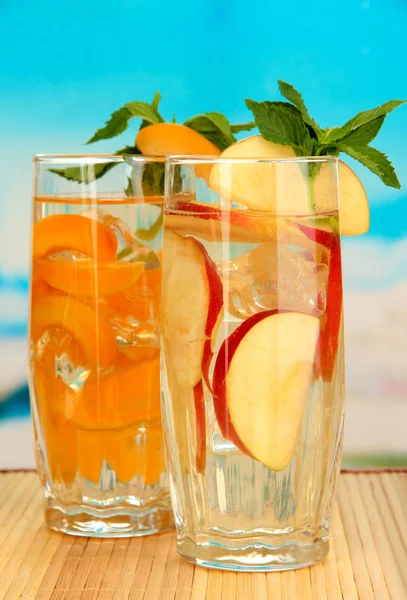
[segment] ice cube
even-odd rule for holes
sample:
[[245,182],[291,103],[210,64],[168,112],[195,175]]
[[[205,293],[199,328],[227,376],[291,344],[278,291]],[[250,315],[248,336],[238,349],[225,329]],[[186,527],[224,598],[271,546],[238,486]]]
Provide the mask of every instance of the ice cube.
[[219,264],[218,269],[223,279],[225,293],[228,298],[228,307],[230,314],[240,319],[244,319],[258,312],[266,310],[283,309],[303,312],[320,316],[325,311],[326,303],[326,289],[328,274],[328,266],[317,262],[316,255],[310,249],[306,250],[271,241],[261,244],[232,260]]

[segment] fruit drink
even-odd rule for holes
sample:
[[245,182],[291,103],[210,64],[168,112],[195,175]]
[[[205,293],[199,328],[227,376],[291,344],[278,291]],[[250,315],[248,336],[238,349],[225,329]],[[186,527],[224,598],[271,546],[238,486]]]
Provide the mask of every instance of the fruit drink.
[[[37,195],[34,199],[30,333],[31,390],[36,451],[39,469],[46,486],[48,524],[55,529],[92,535],[128,535],[148,533],[168,528],[172,522],[163,449],[160,400],[160,353],[159,349],[163,196],[125,194],[118,186],[127,182],[126,174],[130,174],[135,189],[144,169],[143,158],[128,165],[120,156],[115,161],[118,193],[109,195],[103,188],[98,196],[65,193]],[[49,172],[56,166],[47,159],[37,162],[45,181],[61,180]],[[90,185],[83,184],[82,190],[89,192]]]

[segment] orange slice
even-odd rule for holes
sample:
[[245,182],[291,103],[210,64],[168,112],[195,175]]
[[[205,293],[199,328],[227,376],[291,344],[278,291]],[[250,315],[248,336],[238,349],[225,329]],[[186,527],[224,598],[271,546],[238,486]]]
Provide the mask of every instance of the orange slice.
[[119,314],[124,317],[130,316],[141,322],[157,321],[159,318],[161,287],[161,280],[162,274],[161,269],[155,269],[151,270],[145,270],[139,278],[130,286],[120,293],[109,297],[108,301],[111,307]]
[[76,452],[76,430],[70,423],[63,419],[59,418],[53,423],[49,420],[45,426],[45,437],[50,468],[54,479],[61,482],[70,483],[75,479],[77,469]]
[[[139,132],[136,138],[136,145],[144,155],[157,156],[166,156],[173,154],[208,155],[216,157],[222,153],[211,141],[192,129],[182,124],[170,123],[158,123],[142,128]],[[196,167],[195,172],[198,177],[208,178],[212,165],[201,164]]]
[[31,288],[31,303],[33,307],[39,299],[53,292],[51,288],[42,278],[38,278],[32,281]]
[[164,469],[164,458],[161,426],[155,427],[147,427],[146,432],[140,433],[137,429],[119,433],[110,434],[107,451],[108,459],[109,464],[115,471],[120,481],[124,482],[128,482],[136,476],[142,476],[145,485],[154,485],[158,480],[160,475]]
[[[137,474],[142,476],[145,485],[153,485],[157,483],[165,468],[162,430],[161,425],[153,427],[147,427],[144,438],[139,445],[135,462],[135,470]],[[123,475],[128,475],[125,471],[125,464],[122,464],[120,470],[123,471]]]
[[80,296],[106,296],[116,294],[132,285],[142,275],[144,267],[143,263],[123,262],[96,263],[88,259],[78,260],[62,260],[36,259],[36,270],[49,285],[75,297]]
[[45,331],[54,328],[63,329],[72,335],[84,352],[85,359],[88,363],[99,366],[106,367],[114,363],[116,358],[116,342],[113,330],[107,318],[101,314],[95,313],[91,307],[75,299],[62,296],[51,295],[40,298],[33,307],[31,318],[31,337],[36,344]]
[[160,416],[160,362],[157,348],[156,350],[156,358],[136,363],[127,360],[126,366],[116,368],[113,373],[99,378],[92,378],[87,381],[80,392],[73,398],[72,412],[69,417],[71,421],[81,427],[88,429],[114,429],[132,425],[136,423],[159,420]]
[[119,432],[103,431],[88,431],[78,430],[78,466],[80,475],[95,483],[99,480],[102,465],[105,460],[115,472],[118,479],[123,483],[127,483],[137,476],[143,476],[145,486],[156,484],[164,468],[164,459],[161,426],[148,428],[142,433],[136,428],[128,429]]
[[118,345],[118,351],[127,358],[135,362],[140,362],[153,359],[159,355],[159,349],[151,346],[138,346],[129,344],[127,345]]
[[118,242],[113,230],[105,224],[90,218],[79,215],[61,214],[49,216],[35,223],[33,230],[33,256],[40,257],[56,252],[68,250],[75,251],[102,262],[116,259]]
[[70,423],[57,412],[61,407],[61,402],[64,384],[61,379],[55,377],[51,370],[36,364],[33,378],[35,398],[39,413],[41,428],[43,434],[50,473],[53,480],[62,481],[66,483],[72,482],[76,473],[76,463],[75,448],[76,438],[74,426]]

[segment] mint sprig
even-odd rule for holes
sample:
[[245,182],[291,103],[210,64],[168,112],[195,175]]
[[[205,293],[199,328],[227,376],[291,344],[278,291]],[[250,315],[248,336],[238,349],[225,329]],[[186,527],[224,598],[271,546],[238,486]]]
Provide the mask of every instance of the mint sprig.
[[403,100],[393,100],[385,103],[373,109],[361,112],[340,127],[322,129],[310,115],[301,95],[292,85],[279,80],[279,86],[281,93],[289,102],[256,102],[252,100],[246,99],[246,104],[253,113],[256,124],[261,134],[266,140],[279,144],[292,146],[297,156],[322,156],[330,154],[337,155],[342,151],[360,162],[374,173],[387,185],[391,187],[400,188],[400,183],[393,167],[386,155],[370,146],[382,126],[387,115],[396,108],[407,102]]
[[256,127],[256,126],[255,122],[247,122],[249,123],[239,124],[231,124],[231,130],[234,135],[243,131],[249,131],[254,128]]
[[[156,91],[153,100],[149,103],[138,101],[130,102],[113,112],[103,127],[97,130],[86,143],[86,145],[115,137],[126,131],[132,118],[137,118],[141,119],[139,130],[149,125],[166,122],[158,110],[161,99],[160,91]],[[237,141],[235,137],[236,133],[250,130],[257,125],[253,122],[238,124],[231,124],[225,116],[218,112],[209,112],[198,115],[187,120],[184,124],[204,136],[222,151]],[[50,169],[50,171],[70,181],[81,183],[88,183],[100,178],[110,171],[117,163],[106,162],[87,168],[71,167],[64,169]],[[143,171],[143,184],[153,194],[163,194],[164,165],[160,164],[152,164]],[[142,154],[136,146],[128,146],[116,151],[116,155],[137,154]],[[130,194],[131,185],[129,185],[125,193]],[[171,122],[176,123],[175,115],[173,115]]]
[[260,103],[250,100],[246,100],[246,105],[253,113],[257,125],[261,133],[264,138],[278,144],[292,146],[296,154],[300,156],[312,154],[314,149],[314,144],[309,131],[303,119],[300,111],[294,105],[284,102],[269,102],[265,101]]
[[237,140],[234,134],[252,129],[256,126],[254,122],[232,125],[224,115],[218,112],[208,112],[194,117],[185,121],[184,124],[204,136],[222,151],[234,144]]
[[332,129],[325,130],[324,139],[328,142],[341,140],[362,126],[370,123],[378,118],[382,117],[384,118],[393,110],[407,101],[391,100],[376,108],[361,112],[347,122],[341,127],[336,127]]
[[101,177],[111,170],[117,163],[101,163],[93,165],[85,165],[82,167],[70,167],[63,169],[50,168],[49,171],[60,176],[69,181],[80,183],[85,183],[87,184]]
[[[142,118],[140,129],[152,124],[161,123],[166,122],[158,110],[159,105],[161,98],[161,94],[157,91],[151,103],[137,101],[129,102],[111,115],[110,119],[106,122],[105,126],[95,132],[95,133],[86,144],[90,144],[99,141],[112,138],[124,132],[128,127],[130,119],[135,118]],[[243,131],[247,131],[255,127],[255,122],[232,125],[224,115],[218,112],[207,112],[185,120],[184,125],[198,132],[212,142],[222,151],[237,141],[233,134]],[[175,123],[175,114],[170,122]]]
[[204,114],[198,115],[184,122],[185,125],[201,134],[217,146],[222,151],[237,141],[233,134],[231,126],[227,118],[219,112],[210,112]]
[[[103,176],[113,168],[120,163],[116,162],[107,162],[105,163],[100,163],[93,165],[84,165],[84,167],[69,167],[65,169],[58,169],[54,168],[48,170],[53,173],[54,173],[67,180],[79,183],[85,183],[87,184],[100,178]],[[116,155],[138,155],[141,153],[136,146],[127,146],[115,152]]]
[[394,169],[391,163],[385,154],[369,146],[347,145],[344,140],[338,143],[339,149],[360,162],[378,176],[387,185],[399,189],[401,186]]
[[129,103],[112,113],[110,119],[106,122],[105,126],[97,130],[93,136],[86,142],[86,145],[94,143],[99,141],[113,138],[122,133],[127,129],[131,118],[141,118],[142,122],[141,127],[156,123],[164,122],[164,120],[157,110],[160,97],[157,91],[151,104],[143,102],[134,101]]
[[292,85],[282,81],[283,80],[278,80],[279,87],[280,93],[300,111],[302,115],[303,121],[312,129],[310,131],[321,132],[321,129],[310,115],[301,95]]

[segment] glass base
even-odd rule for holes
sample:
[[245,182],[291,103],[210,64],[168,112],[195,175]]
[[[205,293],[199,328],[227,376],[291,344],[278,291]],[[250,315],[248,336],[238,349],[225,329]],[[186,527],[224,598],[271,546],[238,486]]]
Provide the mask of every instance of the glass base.
[[45,514],[47,526],[52,530],[78,536],[116,538],[124,537],[143,536],[159,533],[170,530],[174,527],[173,515],[169,497],[145,508],[131,507],[127,506],[102,509],[97,509],[84,505],[63,505],[54,499],[48,499]]
[[178,540],[177,546],[180,554],[183,558],[198,565],[210,568],[233,571],[250,572],[283,571],[308,567],[326,558],[329,551],[329,540],[318,539],[310,543],[285,543],[278,546],[270,546],[255,538],[245,540],[244,545],[231,545],[231,540],[227,538],[219,539],[217,536],[216,541],[198,544],[188,538]]

